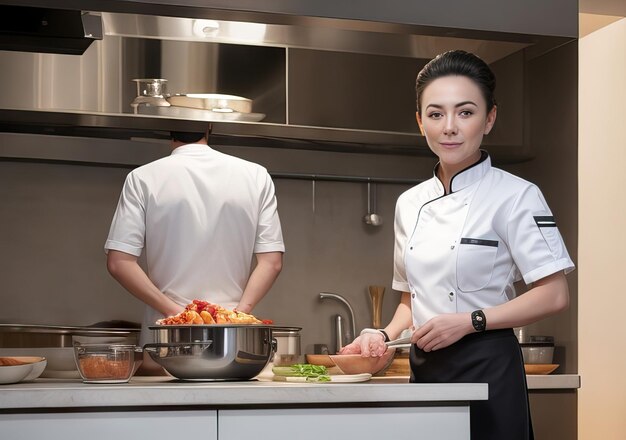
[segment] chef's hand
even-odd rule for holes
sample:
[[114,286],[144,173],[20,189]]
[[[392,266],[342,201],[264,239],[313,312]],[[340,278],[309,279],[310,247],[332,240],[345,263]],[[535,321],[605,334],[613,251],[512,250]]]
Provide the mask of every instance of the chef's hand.
[[411,337],[411,342],[417,345],[417,347],[427,352],[444,348],[456,342],[466,335],[474,332],[471,322],[471,313],[455,313],[453,314],[444,314],[434,317],[416,330]]
[[339,352],[339,354],[361,354],[362,357],[381,357],[387,349],[383,335],[379,333],[364,333],[359,336],[351,343],[343,347]]

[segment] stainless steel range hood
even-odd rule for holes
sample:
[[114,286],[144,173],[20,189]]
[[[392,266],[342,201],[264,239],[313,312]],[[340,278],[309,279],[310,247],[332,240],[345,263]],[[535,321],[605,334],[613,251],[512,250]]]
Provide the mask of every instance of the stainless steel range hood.
[[[147,11],[149,5],[144,1],[82,2],[98,9],[104,24],[105,37],[94,44],[80,57],[0,51],[0,63],[10,68],[0,70],[0,130],[5,131],[129,139],[135,137],[166,138],[169,130],[203,130],[211,115],[183,119],[174,112],[157,115],[133,114],[130,104],[136,96],[133,78],[167,78],[170,93],[226,93],[253,99],[253,111],[267,115],[261,123],[214,122],[214,142],[225,144],[353,151],[370,151],[407,154],[428,154],[428,149],[415,124],[412,85],[416,73],[429,58],[445,50],[460,48],[477,53],[499,71],[501,109],[514,109],[514,115],[508,118],[513,127],[489,137],[493,146],[505,146],[500,155],[517,159],[526,155],[522,140],[523,125],[524,63],[547,50],[569,41],[568,37],[435,28],[397,23],[286,15],[218,9],[176,7],[172,5],[154,5],[150,15],[118,11]],[[64,0],[50,1],[57,6],[69,7]],[[38,6],[41,1],[27,0],[27,4]]]
[[0,50],[6,50],[81,55],[95,39],[103,39],[101,19],[99,15],[87,12],[45,8],[0,5]]

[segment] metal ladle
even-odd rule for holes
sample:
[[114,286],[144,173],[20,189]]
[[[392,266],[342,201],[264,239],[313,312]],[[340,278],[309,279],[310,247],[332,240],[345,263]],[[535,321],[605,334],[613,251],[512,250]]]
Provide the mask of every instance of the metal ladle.
[[368,213],[364,216],[363,220],[366,224],[374,226],[378,226],[382,225],[383,221],[382,217],[371,210],[376,211],[376,192],[374,187],[374,194],[372,197],[371,186],[371,182],[368,181],[367,185],[368,199]]

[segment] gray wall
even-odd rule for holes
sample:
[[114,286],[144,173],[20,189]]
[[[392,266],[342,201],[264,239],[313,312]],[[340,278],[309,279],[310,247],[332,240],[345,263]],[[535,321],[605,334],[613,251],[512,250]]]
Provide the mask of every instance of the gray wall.
[[[107,273],[102,248],[124,179],[130,169],[87,165],[0,161],[0,195],[2,202],[2,225],[0,233],[3,287],[0,291],[0,322],[82,325],[109,319],[140,320],[142,307],[139,302],[121,288]],[[339,312],[347,319],[346,309],[339,303],[317,298],[320,291],[336,292],[346,296],[353,305],[358,329],[371,325],[370,302],[366,286],[373,284],[386,286],[383,321],[391,319],[398,295],[391,290],[393,239],[393,215],[396,198],[410,186],[377,184],[378,210],[386,222],[378,228],[365,225],[362,220],[367,208],[367,186],[356,183],[316,182],[315,212],[312,211],[312,182],[276,179],[275,183],[287,252],[283,272],[264,302],[254,311],[259,316],[274,319],[277,323],[303,326],[303,345],[308,351],[313,343],[325,343],[333,347],[332,319]],[[425,158],[229,147],[222,151],[264,164],[271,171],[421,178],[431,175],[434,160]],[[144,149],[139,161],[164,154],[168,150],[162,145],[153,145],[149,151],[147,145],[88,139],[73,139],[5,134],[0,139],[5,150],[11,150],[11,144],[20,144],[22,152],[37,156],[63,158],[68,144],[72,144],[71,155],[76,156],[77,149],[98,151],[121,144],[127,149]],[[128,151],[129,157],[138,151]]]

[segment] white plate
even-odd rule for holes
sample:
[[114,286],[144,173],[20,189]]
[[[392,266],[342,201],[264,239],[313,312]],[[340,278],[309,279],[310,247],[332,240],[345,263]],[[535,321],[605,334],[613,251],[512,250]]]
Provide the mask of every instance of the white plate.
[[225,121],[257,122],[264,119],[266,115],[263,113],[249,113],[231,112],[227,113],[217,112],[205,109],[201,109],[173,106],[168,107],[151,107],[160,115],[187,119],[207,121],[210,122]]
[[367,381],[371,379],[372,375],[368,373],[360,373],[362,374],[344,375],[330,375],[331,380],[330,382],[320,381],[307,381],[307,377],[300,377],[278,376],[274,375],[273,380],[276,381],[288,382],[301,383],[324,384],[333,383],[348,383],[363,382]]
[[331,382],[347,383],[352,382],[364,382],[370,380],[373,374],[367,373],[360,373],[362,374],[342,375],[331,375]]

